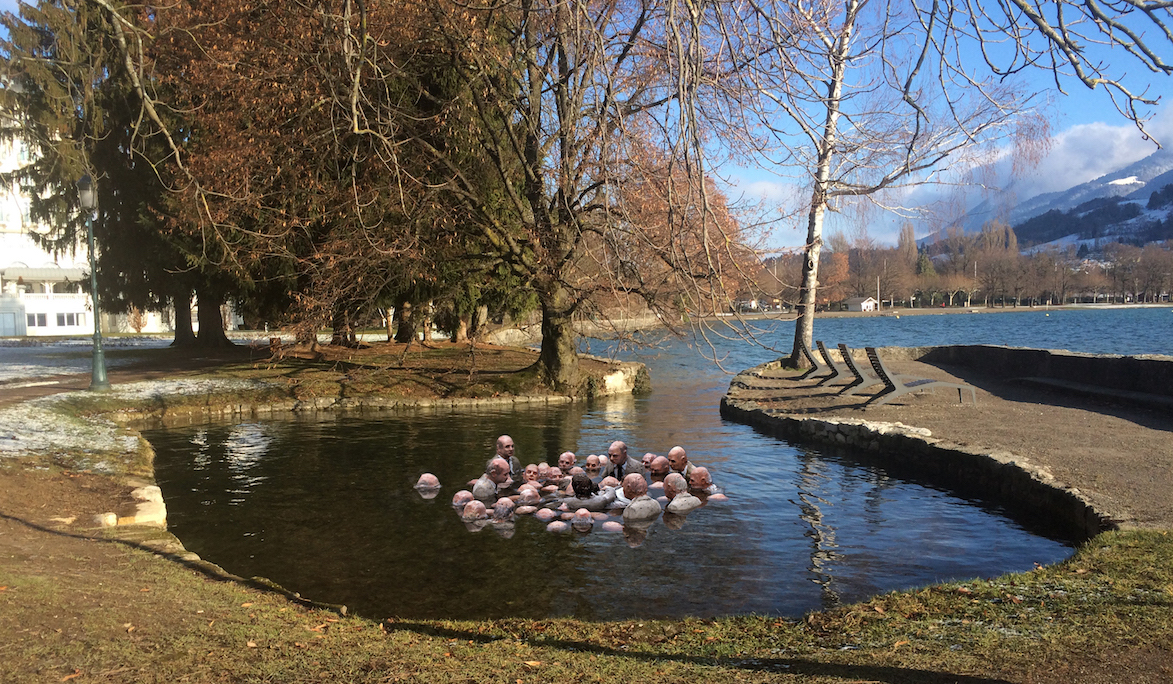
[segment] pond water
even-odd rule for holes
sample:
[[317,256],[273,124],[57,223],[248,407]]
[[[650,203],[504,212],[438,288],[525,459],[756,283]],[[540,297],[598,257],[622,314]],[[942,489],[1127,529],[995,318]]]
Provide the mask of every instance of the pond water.
[[[655,389],[649,396],[609,398],[567,407],[469,413],[414,412],[368,419],[350,416],[212,425],[146,432],[157,451],[156,472],[168,504],[170,527],[189,549],[239,575],[263,575],[314,600],[342,603],[369,617],[459,618],[573,616],[588,619],[725,615],[750,612],[791,616],[888,591],[957,578],[991,576],[1060,560],[1070,554],[1071,542],[1054,531],[1027,527],[996,504],[953,494],[855,454],[786,443],[721,419],[716,408],[730,378],[685,345],[672,341],[630,355],[649,364]],[[603,453],[612,439],[626,440],[635,455],[683,444],[694,462],[708,466],[729,501],[695,510],[678,530],[657,522],[636,549],[620,533],[548,533],[539,521],[523,516],[512,526],[469,531],[449,505],[452,494],[480,472],[500,433],[513,435],[521,462],[555,461],[559,452]],[[1107,353],[1170,353],[1173,313],[1165,308],[1104,311],[1033,311],[1010,314],[820,319],[815,336],[855,346],[916,345],[983,342]],[[741,369],[777,356],[747,343],[713,340],[728,368]],[[420,472],[436,473],[445,487],[437,498],[424,501],[411,487]],[[767,322],[781,341],[792,333],[792,323]]]

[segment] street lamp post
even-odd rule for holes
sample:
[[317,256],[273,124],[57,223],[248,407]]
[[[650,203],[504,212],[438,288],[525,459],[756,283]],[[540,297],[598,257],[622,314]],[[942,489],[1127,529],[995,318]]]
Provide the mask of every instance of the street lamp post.
[[84,175],[77,183],[80,204],[85,213],[85,220],[87,232],[91,286],[91,295],[94,325],[92,361],[92,377],[89,391],[101,391],[110,389],[105,366],[99,307],[99,300],[96,273],[96,257],[93,227],[93,210],[95,206],[95,193],[93,184],[89,175]]

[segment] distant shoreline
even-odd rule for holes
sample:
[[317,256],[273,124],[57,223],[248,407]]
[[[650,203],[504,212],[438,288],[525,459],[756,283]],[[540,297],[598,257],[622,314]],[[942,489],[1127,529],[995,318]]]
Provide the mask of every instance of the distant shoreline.
[[[942,315],[965,314],[1014,313],[1029,312],[1075,310],[1108,310],[1142,308],[1173,308],[1173,303],[1137,304],[1067,304],[1060,306],[1050,306],[1044,305],[1009,307],[987,307],[909,308],[903,307],[871,312],[829,311],[816,313],[815,318],[898,317],[908,315]],[[795,313],[761,313],[759,314],[741,314],[742,319],[763,320],[793,321],[798,319]],[[735,319],[734,314],[711,317],[718,320]]]

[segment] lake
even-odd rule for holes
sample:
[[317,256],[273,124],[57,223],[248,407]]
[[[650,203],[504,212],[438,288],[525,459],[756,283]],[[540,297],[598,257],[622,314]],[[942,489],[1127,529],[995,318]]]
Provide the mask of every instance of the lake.
[[[648,363],[655,390],[648,396],[607,398],[565,407],[467,413],[411,412],[368,418],[344,415],[156,430],[145,433],[158,452],[155,473],[167,499],[170,529],[193,551],[239,575],[262,575],[315,600],[344,604],[369,617],[454,618],[574,616],[586,619],[730,615],[749,612],[789,616],[863,599],[877,593],[958,578],[985,577],[1054,562],[1071,554],[1071,539],[1011,516],[995,503],[963,497],[855,454],[786,443],[721,419],[716,408],[730,378],[680,341],[663,341],[658,348],[624,354]],[[523,516],[512,525],[469,531],[448,504],[453,493],[479,474],[500,433],[513,435],[521,462],[555,461],[559,452],[603,453],[612,439],[624,439],[636,455],[684,444],[694,462],[708,466],[730,501],[698,509],[676,530],[658,522],[635,549],[619,532],[549,533],[539,521]],[[1097,311],[1036,311],[996,314],[819,319],[815,337],[854,346],[996,343],[1110,353],[1169,353],[1173,312],[1156,308]],[[713,339],[727,366],[738,370],[777,356],[743,342]],[[423,500],[411,487],[420,472],[433,471],[445,486],[436,500]],[[794,324],[766,321],[786,347]],[[603,343],[593,342],[591,352],[606,352]]]

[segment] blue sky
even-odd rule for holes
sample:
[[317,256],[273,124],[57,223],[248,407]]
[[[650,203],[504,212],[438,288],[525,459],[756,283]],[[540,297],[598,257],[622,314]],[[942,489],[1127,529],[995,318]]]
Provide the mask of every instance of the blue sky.
[[[1050,151],[1032,173],[1016,182],[1018,197],[1025,199],[1039,193],[1061,190],[1088,181],[1146,157],[1157,149],[1152,142],[1144,140],[1137,128],[1117,113],[1104,91],[1092,91],[1077,83],[1067,85],[1067,95],[1059,94],[1052,81],[1040,76],[1037,80],[1039,91],[1050,91],[1054,98],[1052,125],[1054,136]],[[786,194],[805,194],[807,190],[795,188],[793,177],[781,177],[756,169],[725,169],[722,175],[731,185],[727,192],[733,197],[744,196],[748,201],[760,198],[778,199]],[[1164,146],[1173,145],[1173,78],[1153,75],[1150,82],[1149,96],[1160,96],[1161,103],[1152,109],[1148,128]],[[767,243],[770,248],[779,249],[800,246],[805,239],[805,219],[788,222],[776,228]],[[869,234],[880,243],[894,244],[902,219],[874,212],[866,216]],[[942,192],[933,188],[921,188],[904,201],[916,205],[920,196],[927,202],[939,198]],[[828,226],[832,230],[847,228],[850,218],[832,218]],[[0,10],[14,11],[18,0],[0,0]],[[915,223],[918,237],[930,232],[930,227]],[[1130,68],[1132,76],[1144,76],[1143,69],[1135,65]],[[1141,77],[1131,83],[1145,82]]]

